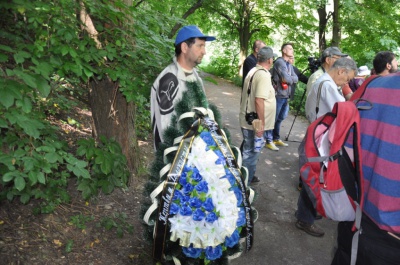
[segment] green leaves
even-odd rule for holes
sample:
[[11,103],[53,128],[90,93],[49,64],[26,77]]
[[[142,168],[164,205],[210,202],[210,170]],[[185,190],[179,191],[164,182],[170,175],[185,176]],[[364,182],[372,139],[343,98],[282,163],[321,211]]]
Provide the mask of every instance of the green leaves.
[[[146,18],[152,25],[140,22],[140,29],[131,27],[129,22],[122,26],[102,27],[105,16],[110,24],[119,25],[127,18],[135,17],[132,12],[138,12],[142,18],[148,15],[146,10],[132,9],[123,3],[105,3],[87,4],[96,27],[99,32],[99,39],[102,43],[102,49],[98,49],[95,42],[80,25],[75,13],[80,7],[77,1],[61,1],[56,4],[39,1],[18,1],[25,4],[7,5],[8,11],[2,14],[3,25],[0,43],[0,61],[3,71],[0,77],[0,128],[4,128],[0,143],[7,148],[8,154],[0,154],[0,186],[4,188],[0,193],[10,200],[18,196],[23,203],[27,203],[32,197],[45,200],[49,203],[47,210],[52,209],[59,203],[69,199],[64,187],[71,175],[77,178],[79,188],[86,199],[101,190],[105,193],[111,192],[117,187],[124,187],[129,177],[125,158],[115,141],[105,140],[100,143],[90,142],[85,146],[79,146],[76,157],[68,152],[67,145],[57,139],[57,135],[47,118],[73,106],[73,102],[87,93],[89,78],[101,79],[107,76],[118,82],[127,99],[137,101],[139,92],[144,94],[141,98],[147,98],[146,92],[165,61],[170,60],[170,42],[165,43],[165,37],[161,36],[157,20],[153,18]],[[161,48],[156,45],[147,45],[153,42],[166,46]],[[147,112],[142,115],[147,118]]]
[[16,188],[18,191],[22,191],[25,187],[26,183],[24,178],[21,176],[17,176],[14,181],[14,184]]
[[66,158],[66,159],[68,163],[67,165],[67,169],[73,173],[73,174],[79,178],[81,177],[84,179],[89,179],[90,177],[90,175],[87,169],[86,170],[87,162],[80,160],[79,160],[72,156],[70,156]]
[[14,54],[14,59],[16,62],[17,63],[22,63],[26,60],[25,59],[32,57],[31,56],[28,52],[24,51],[18,51],[18,52]]
[[101,141],[97,146],[93,139],[82,139],[77,142],[79,146],[77,152],[79,155],[88,159],[90,171],[92,176],[90,179],[82,179],[78,178],[78,187],[83,193],[84,197],[93,195],[97,193],[97,189],[101,189],[106,194],[111,193],[115,187],[125,187],[129,177],[129,172],[126,166],[126,159],[121,150],[119,144],[112,139],[108,139],[101,135]]
[[[21,203],[28,203],[31,197],[50,201],[57,198],[62,198],[58,202],[66,202],[69,198],[65,193],[66,180],[70,175],[59,170],[65,167],[65,159],[71,155],[63,151],[64,145],[60,142],[53,139],[44,141],[30,137],[29,138],[13,137],[9,131],[1,141],[7,142],[9,148],[6,154],[0,154],[0,168],[9,170],[0,179],[0,185],[4,186],[4,191],[0,191],[10,200],[19,195]],[[15,115],[14,121],[17,123],[21,121],[21,116]],[[29,120],[24,122],[29,124]]]
[[22,94],[20,90],[20,84],[17,82],[13,80],[8,79],[0,78],[0,103],[7,109],[11,107],[14,103],[15,99],[22,99]]

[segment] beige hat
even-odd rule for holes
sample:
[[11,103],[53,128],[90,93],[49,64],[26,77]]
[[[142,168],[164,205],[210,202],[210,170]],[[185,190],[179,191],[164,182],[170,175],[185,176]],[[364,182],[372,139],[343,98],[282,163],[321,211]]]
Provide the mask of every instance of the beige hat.
[[362,66],[361,65],[358,69],[358,73],[357,76],[365,76],[370,74],[370,71],[366,65]]

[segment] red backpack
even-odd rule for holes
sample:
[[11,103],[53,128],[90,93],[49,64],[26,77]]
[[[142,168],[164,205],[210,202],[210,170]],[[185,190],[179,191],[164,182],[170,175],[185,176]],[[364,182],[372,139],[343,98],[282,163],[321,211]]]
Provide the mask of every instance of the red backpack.
[[358,237],[360,228],[363,202],[363,180],[360,135],[360,119],[359,110],[367,110],[372,108],[372,104],[368,107],[357,107],[357,102],[362,100],[362,97],[369,82],[378,76],[371,76],[359,87],[353,95],[350,101],[336,103],[332,110],[311,123],[307,129],[306,135],[299,147],[299,159],[300,173],[304,188],[316,211],[321,215],[327,218],[337,221],[354,221],[353,229],[358,231],[354,233],[352,245],[351,264],[355,264],[357,255]]
[[[369,82],[378,76],[372,76],[365,80],[353,95],[350,101],[336,103],[331,112],[327,113],[311,123],[307,129],[306,135],[299,147],[299,165],[301,178],[308,195],[311,200],[315,210],[324,217],[337,221],[358,221],[356,212],[359,210],[359,217],[361,217],[361,207],[363,203],[363,184],[361,158],[360,133],[359,128],[360,119],[359,110],[369,109],[372,107],[357,108],[356,104],[362,97]],[[356,224],[357,229],[360,226]]]
[[356,210],[362,203],[362,177],[360,138],[359,126],[360,118],[357,108],[353,102],[339,102],[335,104],[332,112],[327,113],[311,123],[307,130],[305,138],[299,147],[299,162],[301,179],[309,197],[318,213],[327,218],[337,221],[354,221],[356,218]]

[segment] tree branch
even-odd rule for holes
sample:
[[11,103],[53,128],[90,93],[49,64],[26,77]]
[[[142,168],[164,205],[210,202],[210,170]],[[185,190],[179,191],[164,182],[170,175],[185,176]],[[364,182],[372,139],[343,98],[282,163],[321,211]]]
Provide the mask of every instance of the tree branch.
[[80,19],[84,26],[83,28],[87,31],[89,35],[96,43],[96,47],[99,49],[103,48],[101,43],[98,39],[98,33],[94,26],[93,22],[88,14],[87,14],[85,6],[83,2],[84,1],[80,1],[81,10],[80,11]]
[[[184,19],[185,19],[192,14],[198,9],[201,7],[202,7],[203,3],[204,0],[197,0],[197,2],[192,5],[184,14],[182,17]],[[175,35],[179,28],[181,28],[182,24],[183,23],[176,23],[172,29],[168,37],[171,38]]]
[[139,0],[141,1],[137,1],[139,2],[135,4],[134,7],[137,8],[140,4],[144,2],[144,0]]

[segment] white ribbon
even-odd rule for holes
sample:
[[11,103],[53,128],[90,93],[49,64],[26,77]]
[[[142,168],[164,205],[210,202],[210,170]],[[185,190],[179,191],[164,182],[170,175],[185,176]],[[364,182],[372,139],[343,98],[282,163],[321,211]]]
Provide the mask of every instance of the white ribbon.
[[155,198],[162,192],[164,185],[165,181],[162,181],[156,189],[154,189],[150,195],[150,197],[153,203],[148,209],[146,212],[146,213],[143,218],[144,221],[149,225],[153,225],[154,224],[154,220],[151,224],[150,223],[149,219],[153,212],[158,209],[158,200]]
[[181,265],[180,261],[178,260],[180,259],[178,259],[174,256],[172,257],[175,265]]
[[234,148],[237,152],[238,154],[236,159],[238,166],[238,168],[241,168],[242,166],[242,157],[241,152],[239,148],[235,146],[232,146],[232,148]]
[[183,120],[181,119],[189,118],[193,118],[195,116],[195,112],[187,112],[181,115],[180,116],[178,120],[179,121]]
[[245,182],[246,187],[248,184],[247,185],[248,181],[248,169],[246,167],[242,167],[244,170],[246,175]]
[[167,159],[167,155],[172,152],[178,150],[179,147],[178,146],[175,146],[167,148],[164,150],[163,162],[166,164],[168,162]]
[[175,138],[173,142],[173,145],[177,145],[178,144],[182,141],[183,137],[183,134],[182,136]]

